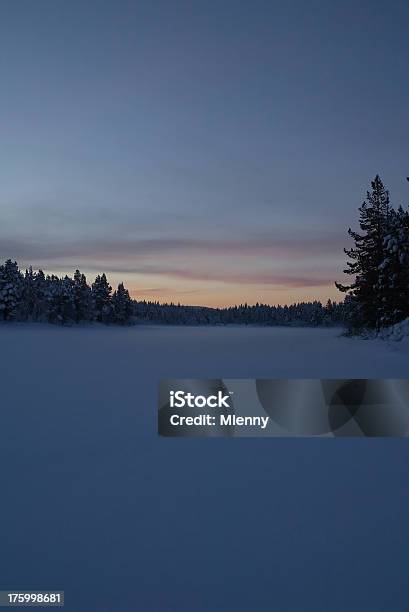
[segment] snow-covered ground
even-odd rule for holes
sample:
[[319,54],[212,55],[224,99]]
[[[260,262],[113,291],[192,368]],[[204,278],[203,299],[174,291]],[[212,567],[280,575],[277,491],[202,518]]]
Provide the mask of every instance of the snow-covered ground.
[[394,325],[380,331],[378,335],[379,338],[384,340],[395,341],[395,342],[400,341],[409,342],[409,318],[407,318]]
[[278,328],[90,327],[58,328],[51,325],[0,325],[0,371],[1,393],[0,420],[0,577],[1,589],[65,589],[67,610],[71,612],[187,612],[268,610],[291,611],[403,611],[401,592],[406,589],[409,560],[407,517],[409,510],[407,488],[409,445],[406,440],[164,439],[156,434],[157,382],[162,377],[328,377],[409,377],[409,343],[343,338],[337,329]]

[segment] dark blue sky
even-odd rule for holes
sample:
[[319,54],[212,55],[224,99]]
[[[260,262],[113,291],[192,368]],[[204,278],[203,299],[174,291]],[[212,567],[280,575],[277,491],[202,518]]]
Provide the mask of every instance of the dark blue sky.
[[342,278],[347,226],[356,224],[357,210],[372,177],[378,172],[390,189],[393,203],[409,204],[409,189],[404,177],[409,174],[409,2],[272,2],[224,2],[26,1],[0,3],[0,155],[1,255],[60,274],[79,266],[91,276],[105,269],[114,283],[123,279],[137,296],[206,304],[225,304],[242,300],[275,302],[338,295],[331,281]]

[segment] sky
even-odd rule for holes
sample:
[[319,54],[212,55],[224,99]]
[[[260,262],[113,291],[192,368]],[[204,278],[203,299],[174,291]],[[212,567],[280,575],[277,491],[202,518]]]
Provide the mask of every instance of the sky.
[[114,286],[123,280],[135,298],[217,306],[243,302],[286,303],[310,299],[341,299],[333,280],[343,281],[348,226],[357,227],[358,207],[377,172],[390,190],[393,204],[409,205],[409,88],[409,3],[405,1],[296,1],[147,1],[4,0],[0,5],[0,257],[16,259],[23,269],[28,265],[61,275],[80,268],[90,281],[104,270]]

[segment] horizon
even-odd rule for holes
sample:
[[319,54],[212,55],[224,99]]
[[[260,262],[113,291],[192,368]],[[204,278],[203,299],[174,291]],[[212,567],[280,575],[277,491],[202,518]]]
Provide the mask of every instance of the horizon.
[[[196,308],[223,309],[238,307],[246,305],[250,307],[261,306],[265,306],[275,308],[297,305],[299,303],[313,303],[314,301],[321,302],[324,307],[328,300],[335,304],[342,303],[345,299],[333,300],[330,297],[325,300],[299,300],[295,302],[282,303],[252,302],[243,301],[234,303],[230,303],[223,306],[209,306],[205,304],[197,304],[178,301],[176,302],[167,302],[158,300],[153,298],[149,299],[138,296],[134,296],[129,291],[131,299],[137,302],[152,302],[157,303],[162,306],[168,306],[172,305],[176,306]],[[112,294],[117,288],[122,282],[127,290],[128,288],[125,283],[120,279],[117,284],[112,283],[109,275],[102,270],[89,276],[80,269],[76,269],[62,274],[57,274],[42,268],[35,268],[31,265],[24,267],[20,266],[18,261],[11,258],[6,258],[17,264],[18,268],[23,275],[31,269],[35,275],[40,270],[46,278],[53,275],[58,276],[61,280],[67,276],[72,279],[76,270],[85,275],[88,286],[91,287],[97,276],[101,276],[105,274],[108,283],[112,288]],[[0,262],[0,266],[3,265],[4,262]]]
[[408,3],[398,0],[392,7],[366,0],[358,6],[351,0],[334,7],[318,1],[288,5],[260,0],[247,6],[227,3],[148,2],[60,3],[45,0],[40,3],[9,4],[0,8],[1,74],[5,89],[0,104],[3,119],[0,167],[0,257],[16,260],[23,269],[31,264],[60,276],[79,268],[89,278],[103,270],[115,286],[123,280],[134,299],[224,307],[240,303],[286,304],[307,301],[343,300],[333,282],[343,281],[348,227],[357,227],[358,209],[377,172],[391,192],[391,203],[406,207],[409,200],[406,179],[409,154],[409,85],[406,73]]

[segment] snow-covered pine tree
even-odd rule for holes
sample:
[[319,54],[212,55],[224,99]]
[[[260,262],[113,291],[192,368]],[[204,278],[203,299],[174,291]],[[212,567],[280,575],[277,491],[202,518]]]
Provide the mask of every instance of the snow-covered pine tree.
[[45,277],[44,273],[40,268],[34,277],[34,284],[35,302],[34,306],[33,319],[37,321],[44,321],[48,320],[48,290],[47,281]]
[[328,299],[326,304],[324,308],[324,313],[322,317],[322,323],[325,325],[331,325],[333,321],[333,317],[336,304],[331,301],[331,299]]
[[91,290],[87,283],[85,275],[83,274],[77,269],[74,274],[73,285],[73,295],[75,314],[75,319],[76,323],[83,321],[92,320],[92,313]]
[[409,316],[409,214],[400,206],[397,211],[392,210],[388,231],[384,239],[385,257],[379,268],[379,279],[378,284],[383,293],[381,308],[381,322],[382,326],[392,325]]
[[388,233],[389,225],[391,218],[391,209],[389,199],[389,194],[378,175],[371,183],[372,191],[367,193],[367,198],[359,209],[359,222],[361,233],[354,232],[350,228],[348,232],[356,244],[354,248],[344,250],[346,254],[352,261],[347,261],[347,268],[344,273],[355,276],[355,280],[349,285],[335,284],[339,290],[346,293],[351,297],[348,323],[350,328],[357,329],[366,327],[379,329],[382,324],[383,311],[382,304],[386,289],[380,282],[379,268],[385,259],[386,252],[385,237]]
[[21,305],[21,300],[23,289],[23,276],[20,271],[16,262],[14,262],[9,258],[4,264],[0,266],[0,316],[4,320],[14,320],[18,318]]
[[93,283],[91,292],[92,300],[93,313],[95,320],[100,322],[109,323],[112,317],[111,294],[112,288],[107,281],[105,273],[98,275]]
[[48,291],[48,322],[62,324],[75,322],[74,290],[73,289],[74,283],[72,279],[67,276],[61,279],[54,275],[47,277]]
[[131,317],[133,313],[133,305],[128,290],[124,287],[123,283],[120,283],[117,289],[114,293],[112,298],[113,316],[114,321],[118,323],[123,325],[129,322]]
[[34,317],[34,311],[36,303],[35,286],[35,274],[33,270],[31,265],[28,270],[26,269],[24,278],[23,282],[22,291],[20,311],[20,317],[24,320],[32,320]]

